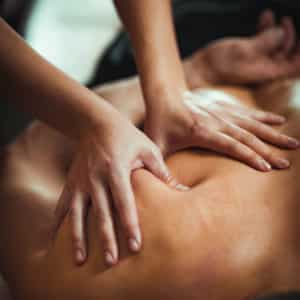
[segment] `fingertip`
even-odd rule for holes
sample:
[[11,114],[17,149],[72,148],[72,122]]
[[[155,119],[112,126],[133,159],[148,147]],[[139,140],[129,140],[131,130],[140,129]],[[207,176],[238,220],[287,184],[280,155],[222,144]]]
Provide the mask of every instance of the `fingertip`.
[[290,161],[284,158],[278,158],[276,161],[276,167],[280,169],[285,169],[289,168],[291,164],[290,165]]
[[288,137],[290,138],[287,139],[288,145],[289,147],[294,148],[299,148],[300,146],[300,141],[297,139]]
[[118,260],[117,256],[115,255],[110,251],[106,251],[104,255],[105,262],[108,267],[111,267],[117,264]]
[[189,187],[179,183],[176,185],[176,189],[183,192],[188,191],[191,189]]
[[284,123],[288,120],[283,116],[282,116],[274,114],[268,114],[270,115],[266,115],[266,117],[261,118],[261,122],[262,121],[266,123],[277,125],[285,124]]
[[129,248],[131,251],[136,253],[140,251],[141,247],[141,242],[137,240],[139,239],[135,238],[131,238],[128,240],[128,244]]
[[142,240],[140,230],[138,229],[136,229],[134,235],[131,236],[128,240],[128,246],[131,251],[135,253],[139,252],[141,248],[142,244]]
[[258,159],[256,163],[257,163],[257,168],[261,171],[266,172],[270,172],[272,170],[272,166],[266,161],[263,159]]
[[75,254],[75,261],[77,265],[81,265],[85,262],[86,256],[85,251],[82,249],[76,249]]

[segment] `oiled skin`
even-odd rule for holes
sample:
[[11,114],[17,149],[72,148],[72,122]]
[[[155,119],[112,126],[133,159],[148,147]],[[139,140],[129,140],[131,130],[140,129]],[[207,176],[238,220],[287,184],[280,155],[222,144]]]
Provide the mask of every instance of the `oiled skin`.
[[[168,166],[180,181],[192,187],[187,193],[172,190],[144,170],[135,171],[132,178],[144,240],[143,249],[139,255],[129,255],[125,246],[121,246],[121,262],[116,266],[107,270],[103,261],[101,243],[97,235],[96,220],[93,214],[89,214],[88,235],[88,260],[82,267],[75,266],[72,255],[70,227],[67,218],[52,243],[49,234],[52,228],[53,212],[64,182],[73,152],[74,146],[64,138],[44,125],[36,123],[3,152],[2,159],[0,217],[1,221],[0,232],[2,244],[0,248],[0,264],[13,292],[18,299],[96,300],[202,300],[245,299],[279,291],[300,290],[300,183],[300,151],[283,151],[284,155],[291,160],[292,166],[289,170],[260,173],[243,164],[209,152],[188,151],[175,154],[168,159]],[[300,139],[300,109],[290,108],[288,91],[292,83],[287,80],[262,88],[259,92],[235,87],[221,89],[239,97],[243,103],[286,114],[288,121],[280,130]]]

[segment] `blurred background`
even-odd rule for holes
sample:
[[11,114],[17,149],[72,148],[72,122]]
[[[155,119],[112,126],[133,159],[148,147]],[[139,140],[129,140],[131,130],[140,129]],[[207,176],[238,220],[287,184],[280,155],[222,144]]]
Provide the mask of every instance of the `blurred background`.
[[[27,40],[29,44],[48,60],[75,79],[90,87],[98,84],[132,75],[136,73],[134,61],[128,37],[121,29],[121,26],[111,0],[0,0],[0,15],[20,34]],[[173,0],[173,8],[177,34],[181,55],[185,57],[214,39],[227,36],[245,36],[255,33],[257,19],[262,10],[266,8],[271,8],[276,12],[277,16],[288,15],[294,16],[298,29],[300,24],[300,0]],[[0,101],[0,146],[7,144],[28,124],[30,117],[17,111],[6,101]]]
[[3,6],[4,14],[6,18],[26,39],[30,45],[42,55],[69,75],[83,83],[87,82],[90,77],[97,60],[101,53],[115,34],[120,26],[118,18],[115,12],[113,4],[111,0],[69,0],[65,1],[57,0],[5,0]]
[[[58,0],[5,0],[0,2],[0,10],[1,14],[12,27],[25,38],[32,47],[48,60],[72,77],[82,83],[87,83],[96,66],[96,62],[107,45],[116,33],[120,27],[118,19],[111,0],[68,0],[64,1]],[[31,118],[17,111],[10,105],[1,100],[0,109],[0,145],[4,145],[9,142],[24,128]]]

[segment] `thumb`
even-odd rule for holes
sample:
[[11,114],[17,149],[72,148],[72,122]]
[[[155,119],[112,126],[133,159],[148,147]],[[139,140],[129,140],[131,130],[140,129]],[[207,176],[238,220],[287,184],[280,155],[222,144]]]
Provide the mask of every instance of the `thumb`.
[[156,156],[152,154],[144,158],[144,166],[155,176],[163,181],[171,187],[178,190],[182,191],[186,191],[190,189],[189,188],[179,183],[171,174],[168,168],[161,155]]
[[271,53],[276,51],[277,50],[283,45],[284,41],[284,31],[282,28],[276,27],[277,28],[272,28],[264,31],[254,38],[255,47],[256,47],[258,51],[265,53],[271,54]]

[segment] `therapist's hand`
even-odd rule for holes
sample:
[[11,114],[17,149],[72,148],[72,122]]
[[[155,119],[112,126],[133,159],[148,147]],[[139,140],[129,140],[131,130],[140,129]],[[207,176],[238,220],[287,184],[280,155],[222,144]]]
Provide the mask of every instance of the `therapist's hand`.
[[128,246],[131,251],[136,252],[141,248],[142,240],[135,200],[131,184],[131,174],[135,169],[146,168],[157,177],[171,186],[179,189],[184,187],[178,185],[170,174],[159,149],[151,140],[124,118],[117,115],[110,118],[115,121],[105,128],[96,126],[87,133],[80,141],[77,154],[70,169],[65,187],[60,198],[56,213],[58,225],[63,221],[66,215],[71,223],[72,233],[72,243],[76,262],[80,264],[84,262],[87,256],[85,233],[85,226],[88,207],[90,203],[97,221],[98,235],[102,242],[105,260],[108,265],[114,265],[118,260],[118,247],[114,224],[114,215],[112,211],[116,211],[116,217],[120,218],[120,222],[128,242]]
[[209,100],[205,95],[200,96],[195,93],[186,92],[179,101],[175,101],[175,97],[172,97],[173,102],[165,101],[165,106],[159,111],[148,113],[145,123],[145,131],[160,148],[165,155],[184,148],[193,147],[198,147],[213,150],[244,162],[261,171],[269,171],[273,168],[285,169],[289,167],[290,163],[283,157],[275,155],[267,143],[279,146],[285,148],[296,148],[300,145],[298,141],[285,135],[281,134],[267,124],[280,124],[284,123],[284,118],[272,113],[252,110],[232,101],[218,101],[218,95],[212,95]]
[[297,45],[297,37],[295,28],[291,18],[287,17],[283,18],[280,25],[276,26],[273,15],[271,11],[267,11],[260,17],[259,28],[259,32],[256,36],[249,38],[225,38],[212,43],[205,48],[198,51],[185,61],[185,65],[186,73],[190,87],[195,88],[200,87],[203,79],[210,83],[247,84],[257,84],[289,76],[293,76],[300,72],[300,49]]

